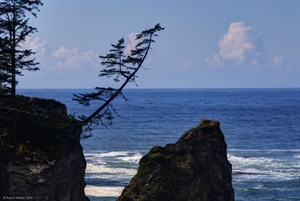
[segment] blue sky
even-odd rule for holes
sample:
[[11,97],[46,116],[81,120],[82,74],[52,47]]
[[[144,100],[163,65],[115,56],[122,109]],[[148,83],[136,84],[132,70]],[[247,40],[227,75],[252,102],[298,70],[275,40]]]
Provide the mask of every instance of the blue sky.
[[[285,1],[200,1],[138,1],[64,0],[45,0],[37,19],[31,18],[29,23],[38,28],[38,32],[27,38],[24,46],[32,49],[37,52],[36,57],[39,62],[40,72],[24,72],[25,76],[17,78],[20,82],[17,88],[93,88],[97,86],[118,86],[110,80],[98,77],[99,72],[102,68],[97,56],[107,54],[111,48],[110,43],[116,44],[117,40],[124,37],[127,45],[133,44],[133,35],[160,23],[165,30],[160,32],[144,65],[148,70],[141,70],[138,74],[137,85],[141,88],[237,88],[300,87],[299,46],[299,1],[295,0]],[[129,84],[128,88],[135,88],[135,84]]]

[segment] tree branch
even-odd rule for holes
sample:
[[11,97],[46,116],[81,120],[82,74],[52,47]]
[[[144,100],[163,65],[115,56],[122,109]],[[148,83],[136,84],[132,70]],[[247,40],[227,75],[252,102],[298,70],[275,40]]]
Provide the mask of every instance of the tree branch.
[[[156,32],[164,30],[158,23],[154,28],[144,31],[137,35],[136,38],[139,42],[131,52],[131,54],[125,59],[121,59],[124,57],[123,50],[125,47],[123,38],[119,40],[117,45],[112,45],[113,49],[109,52],[115,52],[105,55],[107,56],[99,56],[99,58],[104,60],[100,64],[106,66],[103,70],[101,70],[99,76],[103,76],[110,77],[115,75],[114,81],[119,82],[119,75],[124,76],[125,80],[121,86],[117,89],[107,88],[95,88],[99,90],[98,94],[94,93],[90,94],[78,94],[80,95],[73,94],[77,98],[72,98],[85,106],[88,106],[91,100],[105,100],[105,102],[89,116],[83,119],[81,122],[84,126],[92,122],[93,124],[93,119],[97,118],[99,119],[100,112],[106,108],[110,107],[116,112],[111,103],[116,97],[120,95],[127,100],[122,93],[122,91],[126,85],[130,82],[135,82],[136,74],[142,66],[151,48],[151,44],[156,41],[153,40],[153,36],[157,36]],[[108,99],[104,99],[103,97],[107,91],[113,92]],[[107,115],[111,118],[112,113],[105,113],[104,111],[103,115]],[[131,63],[132,67],[126,65]],[[126,68],[126,72],[121,68]],[[100,116],[100,121],[102,122]],[[90,124],[88,127],[90,128]]]

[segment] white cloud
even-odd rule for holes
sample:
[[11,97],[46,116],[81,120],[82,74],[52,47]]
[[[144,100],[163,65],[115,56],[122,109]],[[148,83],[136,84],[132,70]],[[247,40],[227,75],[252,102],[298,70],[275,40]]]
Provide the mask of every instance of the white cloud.
[[31,49],[36,54],[31,55],[31,58],[35,58],[37,63],[38,61],[40,65],[36,66],[40,68],[40,70],[46,69],[49,66],[51,66],[51,59],[52,61],[51,54],[51,50],[46,40],[38,37],[28,36],[24,42],[21,46],[22,49]]
[[93,52],[92,51],[82,52],[81,52],[76,48],[69,49],[69,48],[62,46],[61,48],[56,51],[52,53],[52,56],[55,60],[55,65],[56,69],[76,70],[80,70],[84,67],[88,65],[91,66],[95,65],[95,58],[96,58]]
[[189,71],[191,67],[195,66],[194,65],[193,61],[188,59],[184,59],[182,63],[183,70],[185,71]]
[[53,52],[50,48],[46,40],[43,40],[38,37],[27,37],[25,41],[22,45],[22,49],[32,49],[33,52],[37,53],[31,56],[36,59],[39,63],[40,62],[39,66],[41,70],[46,69],[57,72],[60,72],[68,70],[74,70],[81,71],[82,68],[88,66],[94,66],[97,62],[97,58],[95,54],[91,51],[84,52],[80,52],[76,47],[71,49],[64,46],[57,50]]
[[264,66],[267,67],[274,69],[281,70],[283,69],[287,71],[291,71],[293,70],[293,66],[288,63],[290,62],[288,62],[281,56],[274,56],[271,60],[267,62]]
[[25,49],[30,49],[34,52],[35,52],[40,55],[45,55],[48,48],[47,42],[46,40],[42,40],[38,37],[31,37],[27,36],[25,41],[22,46],[24,50]]
[[214,54],[211,59],[207,58],[205,59],[205,63],[210,67],[222,68],[223,66],[223,62],[221,57],[220,54]]
[[213,55],[212,59],[206,59],[206,63],[211,66],[218,67],[222,67],[226,62],[239,66],[247,64],[258,64],[262,60],[263,50],[263,44],[261,38],[261,34],[257,32],[254,28],[245,26],[247,25],[243,22],[232,22],[229,27],[228,32],[224,34],[220,39],[218,44],[219,48],[219,53]]
[[126,47],[124,51],[124,52],[125,55],[129,55],[130,54],[132,49],[134,49],[138,42],[138,40],[135,40],[136,38],[137,33],[131,33],[127,36],[129,37],[129,42]]
[[279,64],[283,63],[284,60],[282,56],[276,56],[272,58],[272,60],[274,63]]
[[231,66],[240,67],[261,68],[280,69],[289,71],[293,71],[293,67],[281,56],[273,56],[271,59],[265,58],[263,44],[261,34],[257,32],[254,28],[248,26],[243,22],[232,22],[229,27],[228,32],[222,35],[219,40],[218,44],[219,48],[219,53],[214,54],[211,58],[206,58],[205,61],[208,67],[221,68]]

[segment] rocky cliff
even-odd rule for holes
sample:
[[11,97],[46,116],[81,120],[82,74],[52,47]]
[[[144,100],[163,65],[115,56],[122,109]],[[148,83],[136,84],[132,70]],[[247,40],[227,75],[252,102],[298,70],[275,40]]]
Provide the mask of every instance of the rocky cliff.
[[86,163],[80,143],[81,126],[75,121],[68,117],[66,110],[66,106],[53,100],[40,99],[18,96],[14,99],[6,98],[0,98],[0,200],[6,200],[65,201],[82,201],[89,200],[85,195],[84,191],[85,183],[84,178]]
[[174,144],[169,144],[164,147],[157,146],[152,148],[149,153],[140,160],[139,168],[137,174],[133,177],[128,186],[125,187],[121,195],[117,200],[120,201],[207,201],[229,201],[234,200],[234,191],[232,187],[232,167],[227,158],[227,146],[222,132],[220,129],[220,123],[216,121],[202,120],[200,124],[187,132]]

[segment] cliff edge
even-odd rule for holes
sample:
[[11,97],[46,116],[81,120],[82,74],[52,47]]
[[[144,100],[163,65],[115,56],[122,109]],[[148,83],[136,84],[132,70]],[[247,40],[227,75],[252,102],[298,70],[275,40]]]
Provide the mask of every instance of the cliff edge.
[[80,143],[81,128],[76,121],[70,118],[67,113],[66,106],[54,100],[30,98],[22,96],[18,96],[13,99],[9,98],[0,98],[0,200],[13,200],[70,201],[82,201],[89,200],[85,195],[84,191],[85,183],[84,178],[86,163]]
[[117,200],[120,201],[157,201],[155,200],[174,201],[229,201],[234,200],[234,191],[232,185],[232,167],[230,163],[227,159],[227,146],[218,121],[202,120],[198,126],[188,131],[174,144],[169,144],[164,147],[156,146],[151,149],[149,153],[140,160],[139,166],[137,174],[133,177],[128,186],[125,187],[121,195]]

